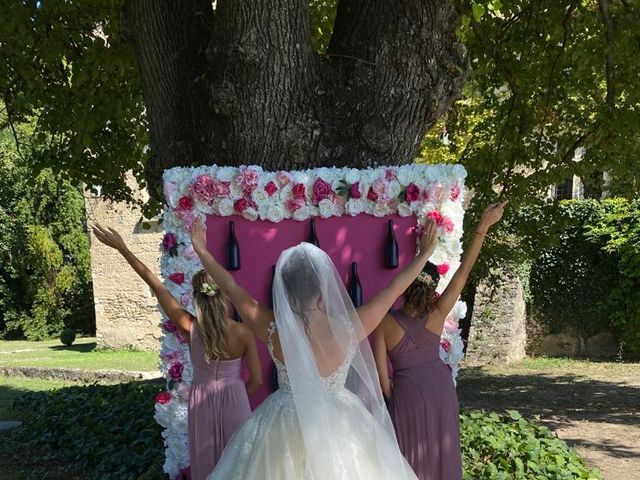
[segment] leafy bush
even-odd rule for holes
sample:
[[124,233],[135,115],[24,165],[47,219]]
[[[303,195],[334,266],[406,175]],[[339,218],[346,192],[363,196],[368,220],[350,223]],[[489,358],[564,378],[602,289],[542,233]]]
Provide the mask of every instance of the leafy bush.
[[23,338],[38,340],[57,336],[65,326],[91,333],[95,330],[91,285],[89,242],[84,223],[84,201],[80,189],[49,170],[36,171],[27,148],[18,156],[13,141],[6,130],[0,130],[0,271],[0,334],[6,338]]
[[517,411],[507,411],[507,415],[501,415],[479,411],[469,411],[461,415],[461,437],[465,480],[558,479],[601,479],[600,473],[595,469],[589,469],[575,451],[570,449],[547,428],[525,420]]
[[13,405],[25,423],[17,441],[26,443],[30,450],[40,450],[50,458],[60,459],[73,464],[74,468],[89,472],[92,479],[135,479],[154,465],[163,461],[163,449],[159,426],[154,419],[154,396],[160,389],[159,385],[132,383],[127,384],[68,387],[53,391],[28,393],[16,400]]
[[621,198],[615,198],[600,201],[590,200],[562,202],[560,213],[566,218],[567,224],[557,237],[557,245],[543,250],[533,264],[530,277],[531,311],[551,332],[558,332],[570,326],[583,335],[588,336],[603,330],[609,330],[615,333],[623,347],[623,356],[628,359],[640,359],[640,261],[640,200],[631,201]]

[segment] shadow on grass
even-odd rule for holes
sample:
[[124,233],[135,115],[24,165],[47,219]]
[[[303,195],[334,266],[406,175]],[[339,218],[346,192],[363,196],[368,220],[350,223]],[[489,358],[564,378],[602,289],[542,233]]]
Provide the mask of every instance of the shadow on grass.
[[559,426],[575,421],[590,421],[622,425],[640,425],[640,387],[614,381],[608,382],[573,374],[551,375],[532,372],[531,374],[496,374],[477,367],[468,367],[462,371],[458,383],[458,391],[461,405],[466,408],[481,408],[492,410],[516,409],[528,417],[539,415],[551,426]]
[[86,343],[73,345],[69,346],[63,345],[58,345],[47,347],[50,349],[56,351],[72,351],[85,353],[90,352],[95,350],[97,345],[95,341],[90,343]]

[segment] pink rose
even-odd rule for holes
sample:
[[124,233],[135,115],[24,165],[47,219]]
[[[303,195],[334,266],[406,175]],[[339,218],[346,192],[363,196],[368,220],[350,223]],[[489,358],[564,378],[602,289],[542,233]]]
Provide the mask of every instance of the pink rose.
[[444,324],[445,330],[446,330],[450,332],[455,332],[458,328],[458,323],[452,316],[448,316],[445,321],[445,326]]
[[184,229],[188,232],[191,228],[191,227],[195,221],[195,216],[192,211],[182,210],[177,210],[176,213],[178,217],[182,220]]
[[317,205],[321,201],[325,199],[333,197],[333,190],[330,184],[322,179],[318,178],[313,185],[313,202]]
[[397,180],[397,176],[393,169],[387,169],[385,173],[385,179],[388,181],[392,181]]
[[169,375],[174,381],[178,381],[181,380],[184,367],[182,363],[181,362],[177,362],[173,364],[172,364],[168,371]]
[[226,198],[230,197],[230,182],[222,181],[215,180],[215,193],[217,197]]
[[440,275],[446,275],[446,274],[449,270],[450,267],[448,263],[442,263],[437,266],[437,270]]
[[169,320],[165,320],[162,325],[164,330],[167,332],[173,332],[177,331],[177,327]]
[[184,357],[183,356],[183,352],[180,350],[175,350],[171,351],[167,354],[161,354],[160,356],[163,362],[169,363],[173,363],[177,361],[182,361]]
[[450,199],[451,201],[455,201],[459,198],[461,191],[460,187],[457,183],[453,185],[452,186],[450,190]]
[[256,170],[244,166],[240,168],[239,173],[235,180],[237,184],[241,187],[245,195],[249,195],[256,189],[258,184],[259,174]]
[[169,199],[171,195],[177,191],[177,184],[173,182],[169,181],[164,181],[163,184],[163,188],[165,196],[167,200]]
[[411,203],[412,202],[417,201],[420,197],[420,193],[421,193],[420,189],[416,184],[412,183],[410,184],[409,184],[405,192],[405,197],[407,201]]
[[445,352],[449,352],[451,348],[451,342],[447,339],[442,339],[440,343],[440,345],[443,349]]
[[179,343],[184,344],[188,343],[188,339],[187,338],[181,331],[177,331],[175,334],[179,342]]
[[362,195],[360,189],[360,182],[355,182],[349,186],[348,193],[349,197],[355,199],[360,199]]
[[179,285],[183,284],[185,280],[185,277],[183,272],[175,272],[171,274],[170,274],[168,278],[173,282]]
[[276,184],[272,181],[270,182],[268,182],[265,186],[265,190],[269,196],[270,197],[274,195],[278,190],[278,188]]
[[451,233],[455,229],[455,225],[453,221],[449,218],[444,216],[442,216],[440,221],[439,224],[447,233]]
[[181,303],[184,307],[190,305],[193,300],[193,295],[191,292],[187,292],[182,294],[180,299]]
[[251,206],[249,201],[245,198],[242,198],[237,200],[234,204],[234,208],[237,212],[242,213],[248,208]]
[[171,401],[172,397],[171,393],[168,391],[162,391],[164,392],[159,392],[155,397],[155,402],[161,404],[166,404]]
[[295,198],[293,199],[288,199],[285,203],[285,207],[288,211],[293,212],[294,212],[300,208],[305,204],[304,200],[299,198]]
[[293,185],[292,192],[294,198],[305,198],[305,188],[304,184],[300,183]]
[[168,251],[176,247],[178,243],[176,238],[174,234],[169,232],[167,232],[164,236],[162,241],[162,245],[165,251]]
[[186,259],[193,261],[197,259],[198,259],[198,257],[191,244],[189,244],[184,250],[183,254]]
[[427,218],[432,218],[437,222],[435,223],[439,225],[443,217],[442,216],[437,210],[433,210],[429,212],[428,211]]
[[183,196],[179,199],[178,204],[178,210],[186,212],[189,211],[193,210],[194,205],[193,200],[191,197],[187,196]]
[[439,184],[432,185],[429,189],[426,200],[428,201],[432,201],[437,202],[441,200],[442,196],[443,187],[442,184],[438,183]]
[[387,193],[388,187],[388,183],[386,180],[382,179],[378,179],[374,181],[372,185],[372,189],[380,196],[385,196]]
[[373,187],[370,187],[370,188],[367,195],[367,199],[371,201],[375,201],[378,199],[379,195],[374,191]]
[[291,181],[288,173],[284,171],[278,171],[276,175],[276,180],[281,187],[285,186]]

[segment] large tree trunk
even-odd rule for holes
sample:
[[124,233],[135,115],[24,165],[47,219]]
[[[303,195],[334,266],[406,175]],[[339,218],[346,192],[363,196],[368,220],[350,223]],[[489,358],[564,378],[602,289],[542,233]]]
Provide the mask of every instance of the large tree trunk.
[[161,171],[172,166],[208,164],[230,165],[259,164],[268,169],[287,169],[337,165],[367,166],[410,163],[417,153],[425,131],[446,111],[461,90],[468,67],[463,47],[457,41],[454,30],[461,20],[452,0],[340,0],[333,35],[327,54],[321,56],[312,49],[308,0],[218,0],[215,10],[207,0],[127,0],[123,13],[123,31],[133,41],[143,84],[153,155],[146,168],[150,192],[157,195]]

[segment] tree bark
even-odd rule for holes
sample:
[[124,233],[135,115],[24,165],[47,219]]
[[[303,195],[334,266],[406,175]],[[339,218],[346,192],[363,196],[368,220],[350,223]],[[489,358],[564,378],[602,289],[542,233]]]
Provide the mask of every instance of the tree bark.
[[327,54],[322,57],[312,49],[308,0],[218,0],[215,10],[206,0],[127,0],[123,13],[123,28],[135,45],[136,57],[142,79],[151,137],[152,156],[146,172],[150,192],[157,195],[161,171],[172,166],[210,164],[229,165],[258,164],[269,170],[351,165],[357,167],[410,163],[417,153],[426,130],[450,107],[462,88],[468,68],[465,52],[454,33],[461,20],[452,0],[385,1],[381,0],[340,0],[334,30]]

